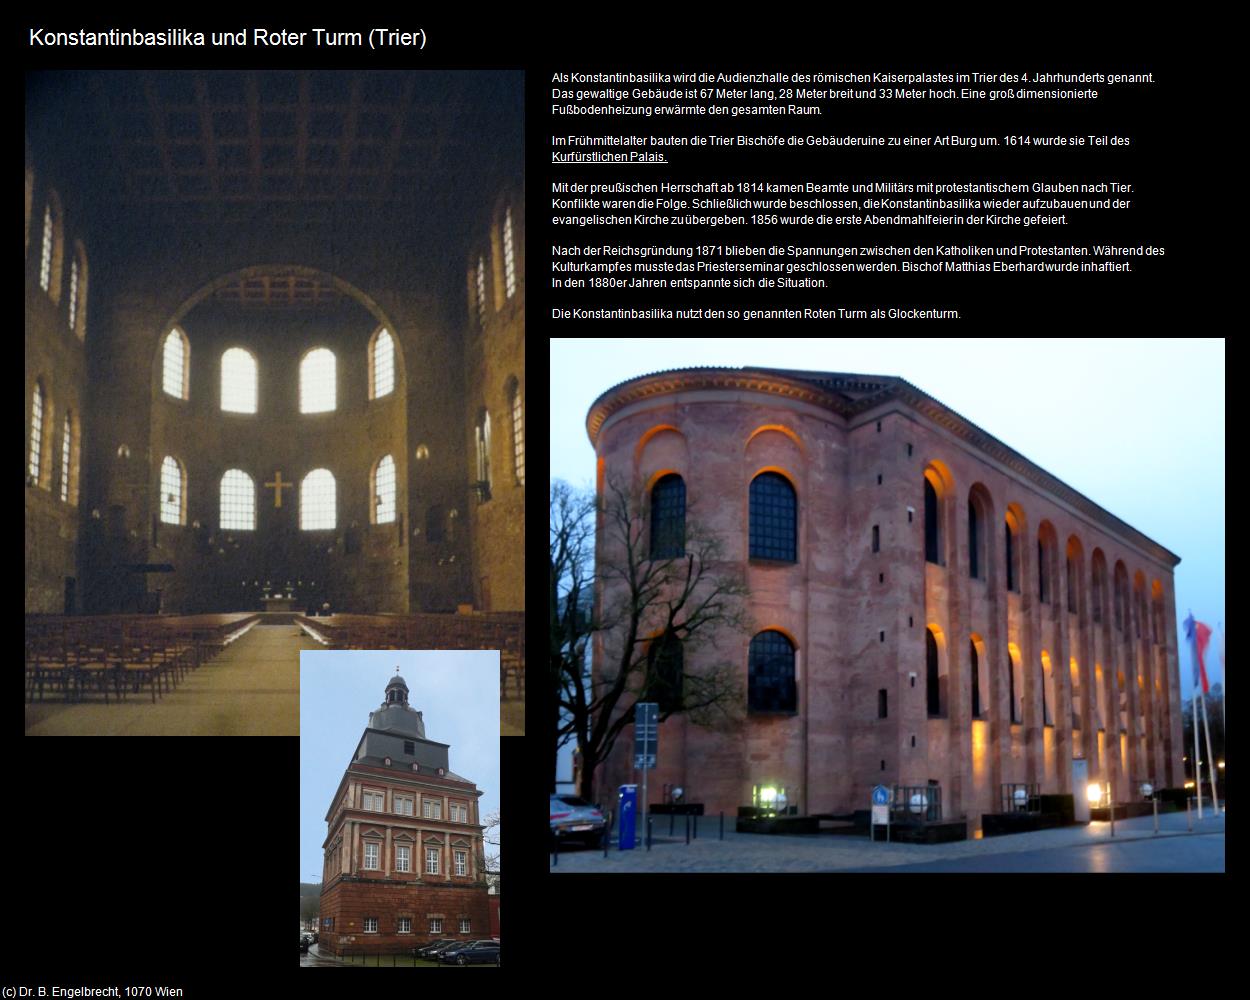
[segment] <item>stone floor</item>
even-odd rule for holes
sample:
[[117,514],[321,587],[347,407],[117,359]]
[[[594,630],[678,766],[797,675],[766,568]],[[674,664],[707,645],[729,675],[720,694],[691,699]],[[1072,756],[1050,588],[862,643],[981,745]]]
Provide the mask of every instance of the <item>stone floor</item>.
[[[872,843],[865,838],[832,835],[778,836],[730,833],[731,819],[727,817],[725,840],[717,839],[718,821],[715,816],[700,820],[699,839],[686,846],[681,822],[674,825],[681,837],[667,838],[668,823],[656,818],[652,850],[619,851],[613,844],[606,859],[601,851],[573,848],[561,854],[551,872],[791,872],[879,870],[961,859],[984,859],[1001,856],[1001,864],[982,870],[1029,871],[1031,862],[1024,852],[1087,846],[1118,845],[1145,839],[1176,839],[1178,853],[1187,847],[1180,839],[1191,836],[1185,812],[1160,815],[1160,834],[1154,834],[1152,816],[1117,822],[1114,840],[1108,823],[1097,823],[1007,836],[934,845]],[[1224,816],[1213,817],[1208,807],[1203,821],[1192,818],[1193,836],[1224,833]]]
[[184,677],[177,687],[153,704],[148,693],[130,693],[126,702],[88,702],[72,704],[50,700],[25,705],[25,735],[216,735],[223,736],[298,735],[298,676],[299,650],[321,648],[294,625],[256,625],[217,657]]

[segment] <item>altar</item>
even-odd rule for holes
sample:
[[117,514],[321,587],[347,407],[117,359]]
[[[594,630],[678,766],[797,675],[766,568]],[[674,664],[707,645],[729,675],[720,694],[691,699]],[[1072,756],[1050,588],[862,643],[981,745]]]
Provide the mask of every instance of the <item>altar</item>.
[[266,611],[275,612],[273,611],[286,612],[295,610],[297,602],[295,598],[283,596],[263,597],[262,602]]

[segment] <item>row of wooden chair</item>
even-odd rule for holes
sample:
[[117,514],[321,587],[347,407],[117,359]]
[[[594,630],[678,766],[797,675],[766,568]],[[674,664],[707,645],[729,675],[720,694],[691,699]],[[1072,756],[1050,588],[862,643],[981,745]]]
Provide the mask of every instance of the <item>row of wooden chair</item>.
[[524,617],[522,613],[496,613],[448,614],[419,613],[407,615],[336,615],[313,618],[297,617],[298,621],[323,638],[329,648],[378,650],[469,649],[499,650],[501,659],[501,698],[508,699],[510,687],[516,697],[524,697]]

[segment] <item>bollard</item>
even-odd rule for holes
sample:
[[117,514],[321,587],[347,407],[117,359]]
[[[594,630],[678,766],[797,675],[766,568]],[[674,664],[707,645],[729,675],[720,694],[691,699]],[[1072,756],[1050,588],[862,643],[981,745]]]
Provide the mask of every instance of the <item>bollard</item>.
[[719,839],[723,841],[724,825],[724,816],[723,811],[720,814],[720,835]]
[[688,846],[690,842],[690,817],[688,813],[686,816],[686,845]]

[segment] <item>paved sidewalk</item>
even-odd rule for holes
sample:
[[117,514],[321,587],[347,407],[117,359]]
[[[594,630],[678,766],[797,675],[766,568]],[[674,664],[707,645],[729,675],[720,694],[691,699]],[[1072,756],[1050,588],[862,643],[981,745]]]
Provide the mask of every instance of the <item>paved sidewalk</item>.
[[[946,844],[925,845],[871,842],[864,838],[833,835],[781,836],[731,833],[727,828],[724,841],[717,840],[718,822],[710,816],[700,823],[700,838],[687,846],[682,839],[653,842],[652,850],[619,851],[614,845],[605,860],[602,851],[572,849],[560,854],[557,865],[549,867],[552,872],[795,872],[878,869],[963,858],[976,858],[1057,848],[1224,833],[1225,816],[1214,817],[1208,808],[1201,823],[1193,813],[1193,834],[1188,830],[1185,812],[1159,815],[1160,832],[1155,835],[1152,816],[1116,822],[1114,839],[1108,822]],[[1019,870],[1029,870],[1024,860]]]

